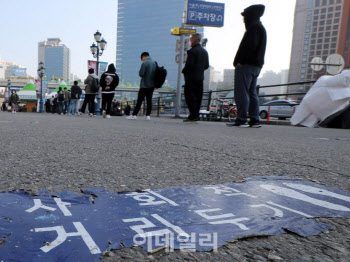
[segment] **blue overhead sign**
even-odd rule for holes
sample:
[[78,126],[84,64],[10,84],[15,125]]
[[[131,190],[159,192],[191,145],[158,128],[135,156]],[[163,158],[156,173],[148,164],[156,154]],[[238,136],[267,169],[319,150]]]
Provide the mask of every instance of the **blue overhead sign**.
[[21,191],[0,193],[0,259],[6,261],[43,261],[98,261],[105,250],[128,248],[138,244],[149,252],[163,247],[167,253],[177,249],[181,251],[215,251],[227,241],[250,235],[274,235],[290,232],[306,237],[324,232],[332,226],[318,222],[311,218],[324,217],[350,217],[350,194],[333,188],[326,187],[298,179],[281,176],[275,177],[255,177],[246,179],[244,183],[231,183],[216,185],[190,186],[148,190],[135,192],[113,193],[100,188],[85,189],[82,196],[71,192],[52,193],[41,191],[33,195]]
[[192,0],[188,0],[187,7],[186,25],[206,26],[217,27],[224,27],[224,22],[225,4],[223,3],[208,2],[204,1]]
[[26,68],[15,68],[13,73],[15,76],[20,75],[21,75],[25,76],[26,74]]

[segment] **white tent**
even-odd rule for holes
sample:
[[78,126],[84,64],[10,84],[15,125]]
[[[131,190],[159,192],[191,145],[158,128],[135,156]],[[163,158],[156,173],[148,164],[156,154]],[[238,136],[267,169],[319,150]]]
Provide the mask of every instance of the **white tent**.
[[333,76],[323,76],[313,85],[304,98],[291,119],[291,123],[294,125],[301,125],[309,127],[314,127],[318,125],[323,125],[345,110],[350,106],[350,70],[345,70],[340,74]]

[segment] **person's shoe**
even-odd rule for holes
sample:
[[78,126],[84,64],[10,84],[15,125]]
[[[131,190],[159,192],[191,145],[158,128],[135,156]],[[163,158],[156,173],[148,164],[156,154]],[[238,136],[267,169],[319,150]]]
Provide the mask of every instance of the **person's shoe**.
[[84,114],[81,112],[79,112],[78,115],[80,115],[80,116]]
[[14,111],[15,115],[17,112],[18,111]]
[[250,126],[245,122],[236,121],[231,123],[226,124],[227,126],[234,127],[239,127],[246,128]]
[[197,119],[186,119],[184,120],[183,121],[183,122],[192,123],[197,123],[195,124],[199,123],[199,120]]
[[103,118],[106,118],[106,111],[104,110],[103,109],[102,114]]
[[12,114],[14,114],[14,111],[12,111]]
[[144,120],[145,119],[146,120],[150,120],[150,116],[145,116]]
[[248,123],[251,128],[260,128],[261,126],[259,121],[249,121]]
[[64,115],[62,112],[61,115]]
[[78,116],[81,114],[77,113],[74,115]]
[[110,119],[111,117],[111,115],[106,115],[106,118]]
[[90,115],[88,116],[93,117],[93,114],[91,113],[88,114]]
[[132,115],[129,116],[125,119],[132,120],[137,120],[137,117]]

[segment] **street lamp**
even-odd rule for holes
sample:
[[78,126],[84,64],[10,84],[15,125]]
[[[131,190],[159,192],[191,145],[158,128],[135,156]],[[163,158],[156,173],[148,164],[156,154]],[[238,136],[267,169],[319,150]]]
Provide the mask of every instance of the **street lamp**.
[[9,101],[10,95],[11,83],[10,79],[8,79],[7,90],[7,99],[5,100]]
[[43,96],[42,98],[43,94],[43,87],[42,80],[44,76],[45,72],[44,64],[45,63],[41,62],[39,63],[39,67],[37,71],[38,73],[39,78],[40,76],[41,82],[41,91],[39,107],[39,113],[44,113],[44,109]]
[[[90,47],[90,50],[93,56],[93,57],[97,59],[96,71],[96,75],[99,76],[99,71],[98,73],[99,67],[99,57],[102,56],[104,50],[105,50],[107,42],[102,38],[101,40],[101,38],[102,34],[98,31],[94,34],[94,38],[97,43],[97,46],[94,42]],[[98,92],[97,95],[97,102],[96,109],[95,111],[96,115],[101,115],[100,108],[100,102],[101,98],[100,96],[100,92]]]

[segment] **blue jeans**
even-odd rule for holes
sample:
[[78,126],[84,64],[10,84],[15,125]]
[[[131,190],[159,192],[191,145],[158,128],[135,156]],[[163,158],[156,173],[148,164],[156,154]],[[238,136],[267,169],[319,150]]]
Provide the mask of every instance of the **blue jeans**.
[[258,77],[262,68],[254,66],[246,65],[241,66],[237,66],[235,70],[234,89],[234,96],[237,108],[237,117],[238,121],[242,122],[246,122],[248,118],[247,112],[249,113],[249,117],[251,121],[259,121],[259,100],[256,87]]
[[57,110],[58,114],[59,114],[63,113],[64,103],[63,101],[59,101],[58,104],[58,112]]
[[64,113],[68,113],[69,111],[69,101],[64,101]]
[[79,99],[71,99],[70,104],[69,110],[68,113],[75,114],[78,112],[78,106],[77,106]]

